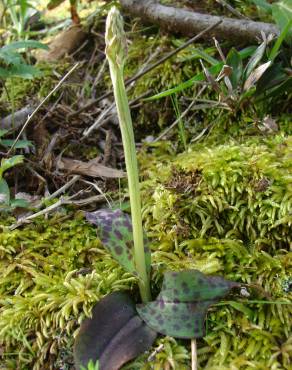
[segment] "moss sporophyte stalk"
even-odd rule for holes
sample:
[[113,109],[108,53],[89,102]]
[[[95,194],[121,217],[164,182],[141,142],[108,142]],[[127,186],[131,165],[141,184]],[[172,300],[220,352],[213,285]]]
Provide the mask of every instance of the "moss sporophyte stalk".
[[133,229],[134,251],[134,257],[137,273],[139,277],[139,286],[141,297],[143,302],[149,301],[151,297],[149,279],[146,269],[143,235],[141,209],[141,202],[139,186],[138,169],[135,144],[132,121],[123,77],[124,64],[126,59],[126,51],[127,47],[125,33],[123,27],[123,20],[117,8],[112,6],[107,18],[105,39],[106,43],[106,54],[109,64],[114,94],[121,131],[124,150],[126,167],[128,179],[128,183]]

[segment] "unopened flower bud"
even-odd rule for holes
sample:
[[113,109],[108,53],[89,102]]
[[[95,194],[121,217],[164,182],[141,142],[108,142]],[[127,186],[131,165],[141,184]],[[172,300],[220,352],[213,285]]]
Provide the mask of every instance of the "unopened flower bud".
[[127,49],[126,38],[123,26],[123,19],[117,7],[113,6],[110,10],[107,17],[106,24],[106,32],[105,37],[106,47],[105,51],[109,61],[115,64],[120,68],[123,68],[127,53]]

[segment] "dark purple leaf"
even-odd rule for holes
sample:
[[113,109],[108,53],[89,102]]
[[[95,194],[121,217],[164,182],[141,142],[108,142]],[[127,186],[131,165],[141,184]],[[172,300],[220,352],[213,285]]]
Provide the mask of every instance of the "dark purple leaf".
[[91,359],[94,363],[99,359],[99,370],[117,370],[124,364],[150,348],[156,337],[156,333],[143,322],[137,314],[134,303],[126,292],[115,292],[108,295],[96,304],[93,309],[91,319],[85,319],[76,338],[74,346],[74,358],[76,370],[79,370],[83,365],[85,368]]

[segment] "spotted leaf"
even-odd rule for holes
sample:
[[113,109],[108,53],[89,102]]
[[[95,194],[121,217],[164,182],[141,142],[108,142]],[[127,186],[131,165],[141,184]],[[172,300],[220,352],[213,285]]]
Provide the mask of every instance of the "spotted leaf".
[[[98,226],[98,233],[104,247],[108,249],[116,260],[128,271],[136,275],[136,271],[134,259],[134,248],[131,217],[128,214],[123,212],[119,209],[116,210],[102,209],[94,212],[86,212],[86,219],[91,223]],[[151,260],[151,256],[146,235],[144,235],[144,246],[147,272],[150,273]]]
[[165,272],[164,279],[161,291],[156,300],[145,304],[137,305],[137,311],[141,317],[151,329],[163,334],[178,338],[199,338],[204,336],[204,322],[208,307],[228,293],[231,288],[240,286],[240,284],[234,282],[228,281],[221,277],[207,276],[196,270],[186,270],[179,272]]

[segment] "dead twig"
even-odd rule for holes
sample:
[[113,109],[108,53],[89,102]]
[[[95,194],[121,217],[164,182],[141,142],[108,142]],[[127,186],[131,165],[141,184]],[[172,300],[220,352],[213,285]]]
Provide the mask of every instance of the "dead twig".
[[[115,102],[113,102],[109,107],[102,111],[102,112],[91,126],[85,130],[84,129],[82,140],[89,136],[89,135],[92,131],[102,127],[103,126],[108,122],[110,121],[113,114],[112,112],[114,111],[116,115],[115,108]],[[142,94],[138,97],[129,102],[130,107],[136,103],[138,101],[148,96],[151,92],[151,90],[148,90],[148,91]]]
[[154,349],[154,350],[149,356],[147,360],[149,362],[153,361],[158,353],[162,351],[164,346],[162,343],[161,343],[158,347]]
[[69,181],[56,191],[43,199],[37,204],[34,208],[38,209],[42,207],[45,203],[46,202],[52,199],[56,198],[61,194],[63,193],[79,180],[81,176],[79,175],[75,175]]
[[83,137],[88,137],[88,136],[92,131],[97,129],[101,127],[104,123],[105,125],[105,120],[106,116],[108,116],[115,107],[115,102],[113,102],[108,108],[102,111],[102,112],[91,126],[83,132]]
[[56,108],[61,100],[62,100],[63,96],[63,92],[61,92],[61,93],[57,99],[53,104],[47,111],[44,116],[39,120],[41,121],[39,121],[37,126],[45,120]]
[[96,77],[92,85],[92,89],[96,89],[95,88],[98,84],[104,71],[107,64],[107,62],[106,58],[105,58],[102,63],[99,69]]
[[172,32],[179,33],[186,36],[198,33],[210,26],[221,20],[220,24],[216,29],[215,33],[217,38],[230,40],[246,44],[255,42],[259,38],[261,38],[261,33],[279,35],[280,31],[278,27],[273,24],[261,22],[257,22],[246,19],[240,19],[218,16],[190,11],[169,6],[161,5],[157,0],[146,0],[142,1],[136,0],[120,0],[121,7],[133,17],[137,16],[141,18],[143,22],[150,22],[154,24],[158,24],[160,27]]
[[113,204],[113,201],[110,196],[107,196],[102,190],[96,183],[97,182],[92,182],[82,179],[81,181],[93,187],[97,192],[103,196],[108,205],[110,209],[113,207],[111,203],[112,202]]
[[11,230],[13,230],[22,225],[28,223],[32,220],[40,216],[46,215],[50,213],[58,208],[62,205],[67,204],[71,203],[70,202],[77,194],[72,195],[74,196],[68,197],[64,197],[60,198],[57,202],[52,205],[51,205],[40,211],[30,215],[19,218],[17,222],[13,224],[8,228]]
[[79,206],[93,203],[94,202],[100,202],[104,200],[104,198],[102,195],[98,195],[83,199],[76,200],[72,200],[75,198],[83,192],[84,191],[81,191],[69,197],[61,197],[57,202],[50,206],[49,206],[42,210],[33,214],[19,218],[19,219],[16,223],[12,224],[8,229],[13,230],[17,228],[22,225],[30,223],[32,220],[40,216],[47,215],[51,213],[56,210],[63,205],[77,205]]

